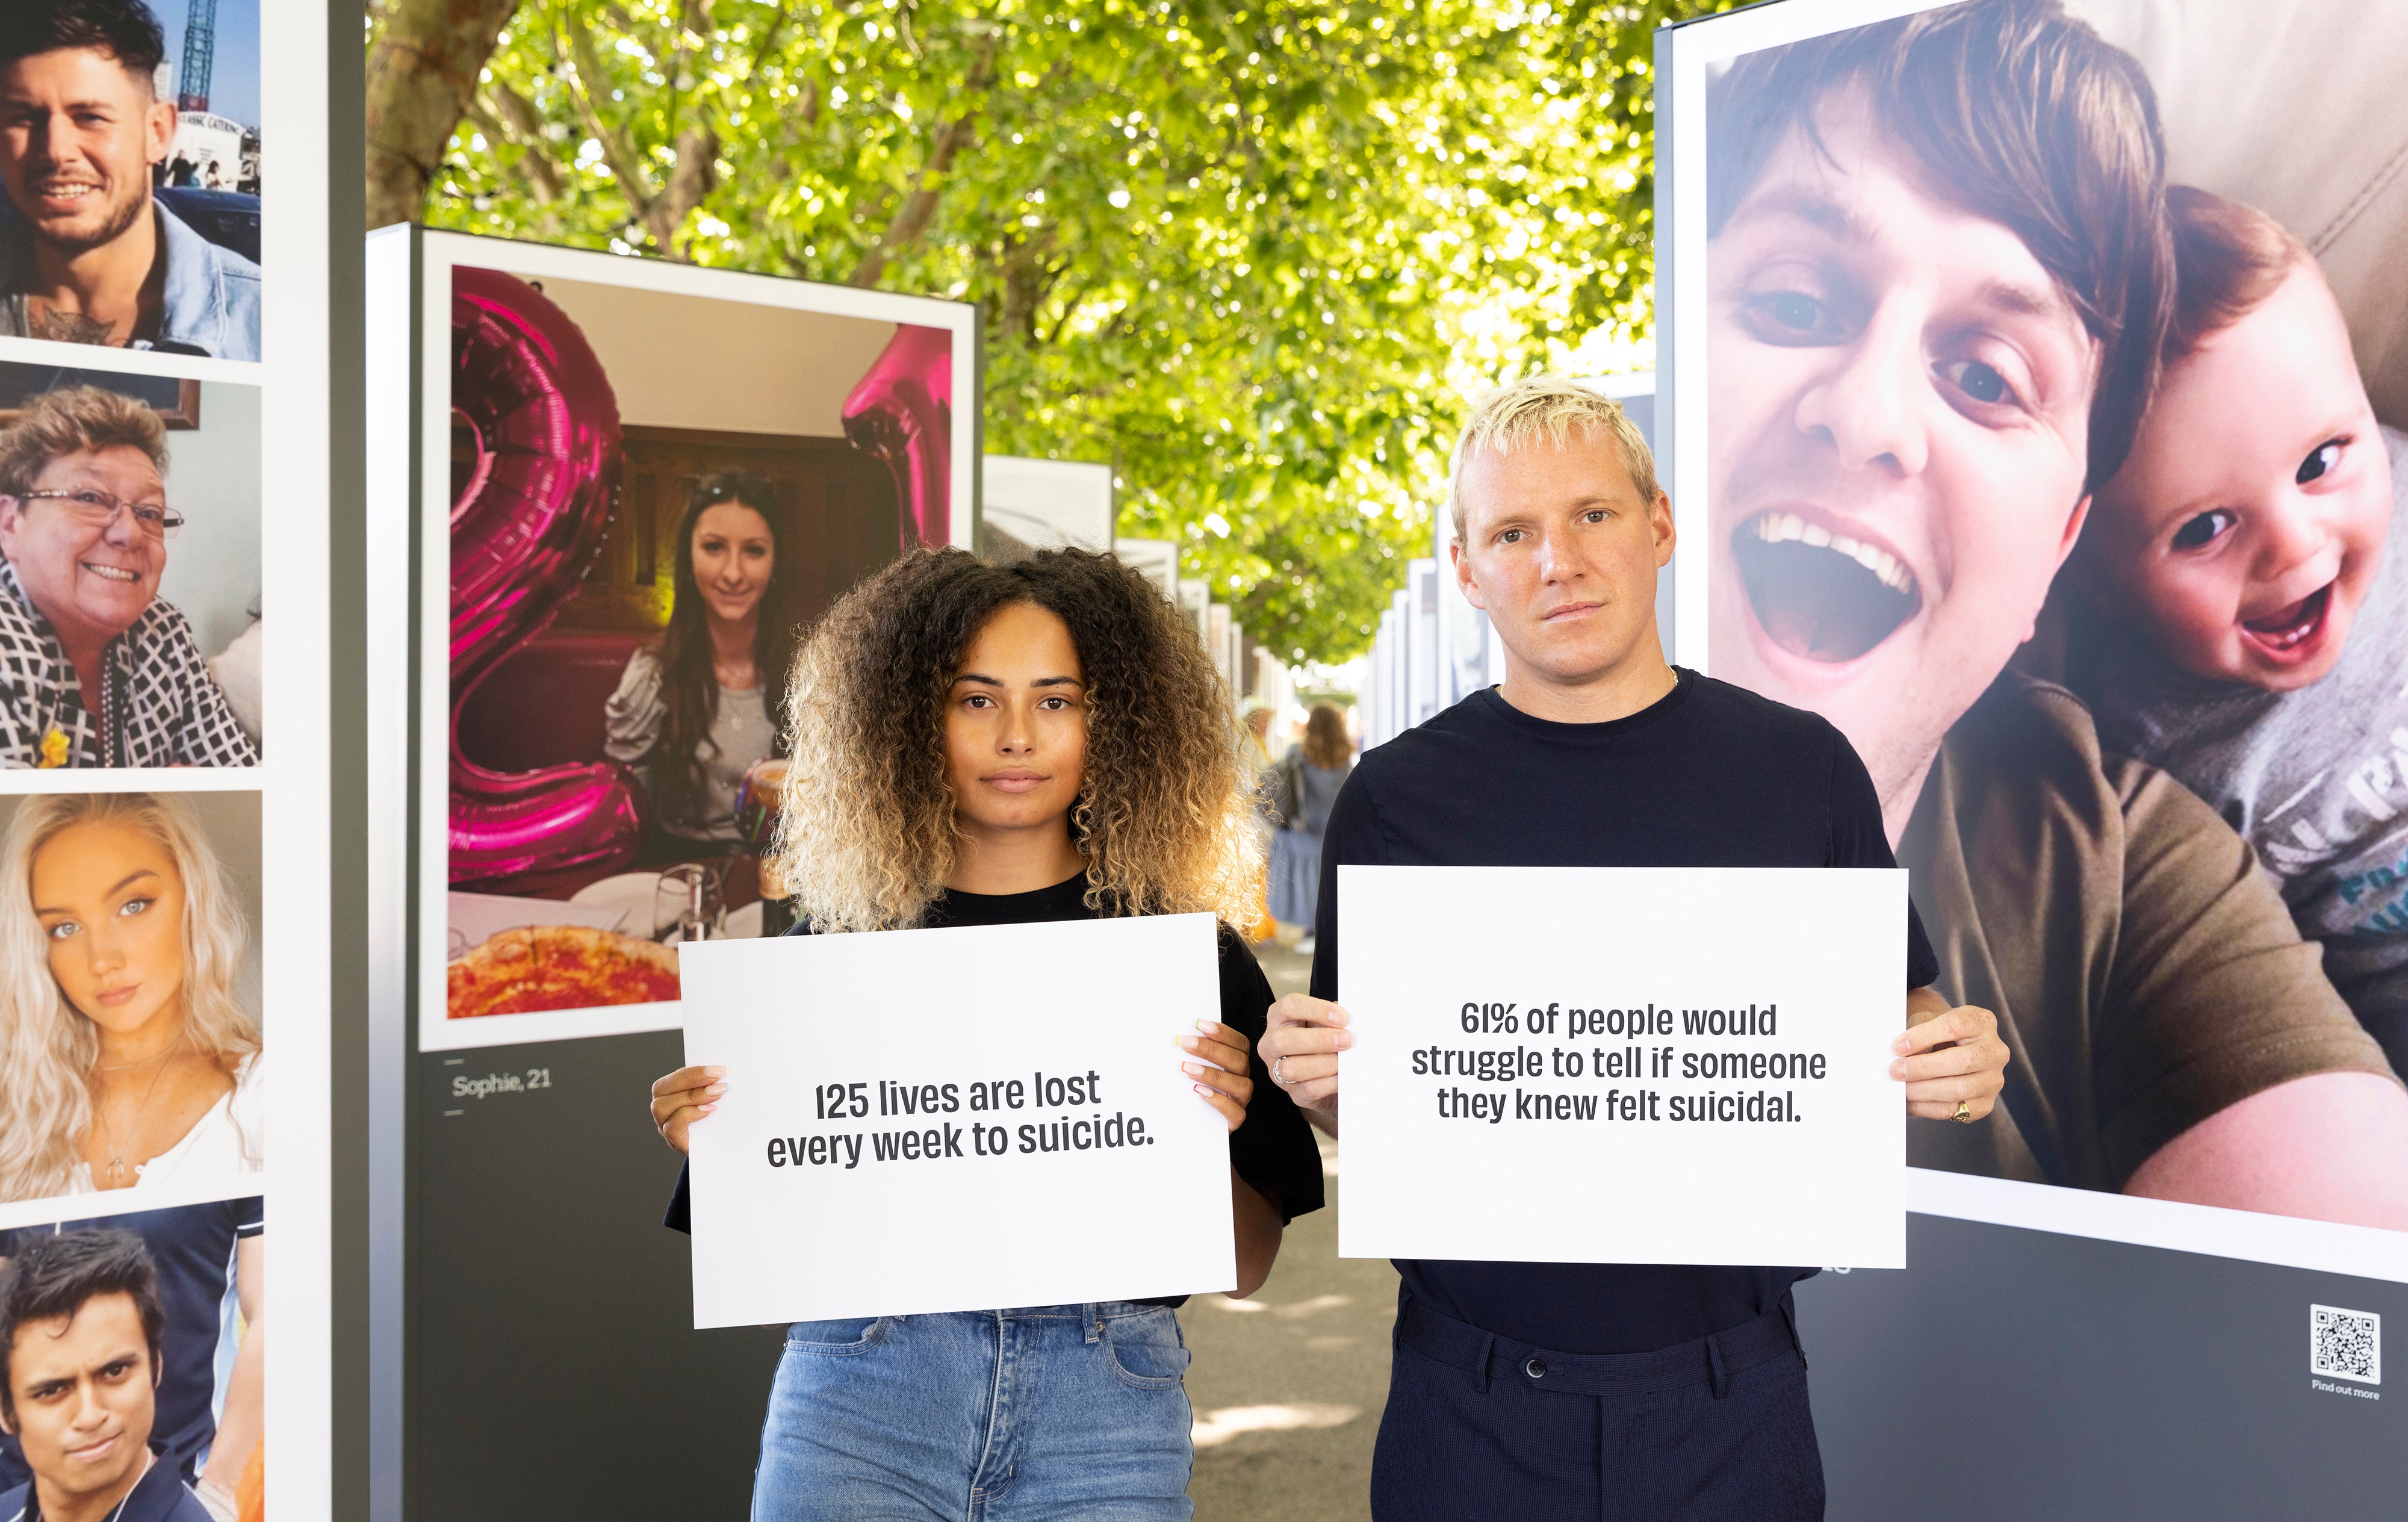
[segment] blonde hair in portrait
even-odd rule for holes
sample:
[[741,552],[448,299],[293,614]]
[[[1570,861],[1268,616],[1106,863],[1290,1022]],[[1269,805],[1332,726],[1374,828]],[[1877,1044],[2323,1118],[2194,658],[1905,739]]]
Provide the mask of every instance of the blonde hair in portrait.
[[18,1200],[64,1192],[79,1160],[79,1144],[93,1123],[90,1083],[100,1043],[93,1022],[69,1003],[50,968],[48,938],[34,903],[31,877],[48,842],[77,825],[112,825],[148,835],[174,864],[183,894],[182,979],[177,997],[190,1046],[210,1056],[230,1080],[242,1060],[261,1048],[257,1019],[236,994],[247,941],[246,924],[223,871],[187,805],[176,797],[133,793],[29,796],[15,812],[0,853],[0,1200]]

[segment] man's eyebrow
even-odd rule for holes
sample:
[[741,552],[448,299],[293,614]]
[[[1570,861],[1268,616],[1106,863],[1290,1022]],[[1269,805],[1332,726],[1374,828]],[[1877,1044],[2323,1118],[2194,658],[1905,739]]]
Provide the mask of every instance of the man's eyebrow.
[[1978,302],[2004,315],[2041,318],[2054,318],[2071,311],[2071,302],[2056,288],[2010,280],[1993,279],[1985,282],[1975,298]]
[[1860,242],[1870,241],[1870,227],[1852,209],[1829,198],[1800,188],[1787,187],[1768,190],[1754,197],[1753,212],[1795,217],[1842,241]]

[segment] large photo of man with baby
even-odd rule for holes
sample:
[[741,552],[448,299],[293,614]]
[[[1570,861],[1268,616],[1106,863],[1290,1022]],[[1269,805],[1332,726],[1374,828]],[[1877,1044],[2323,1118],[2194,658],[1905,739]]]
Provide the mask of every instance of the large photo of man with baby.
[[2327,0],[1977,0],[1742,56],[1708,77],[1706,238],[1675,266],[1706,292],[1705,332],[1680,336],[1706,412],[1705,504],[1684,526],[1708,557],[1710,671],[1833,721],[1866,758],[1953,999],[1994,1009],[2014,1055],[2000,1108],[1983,1122],[1917,1130],[1910,1161],[1954,1171],[2408,1229],[2408,564],[2393,533],[2408,461],[2408,124],[2392,97],[2408,60],[2408,11]]
[[452,269],[451,733],[445,1019],[544,1014],[675,1001],[678,941],[779,933],[793,911],[759,865],[776,827],[784,767],[781,711],[798,633],[859,579],[917,543],[967,543],[968,525],[951,500],[953,330],[824,311],[461,266]]

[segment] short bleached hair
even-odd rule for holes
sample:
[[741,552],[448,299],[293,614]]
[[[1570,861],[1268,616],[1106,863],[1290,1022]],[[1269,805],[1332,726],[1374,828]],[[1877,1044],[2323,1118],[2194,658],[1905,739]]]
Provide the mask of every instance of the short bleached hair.
[[1617,401],[1575,380],[1556,375],[1537,375],[1492,391],[1479,398],[1455,445],[1450,462],[1449,509],[1457,540],[1465,537],[1465,511],[1460,491],[1461,475],[1471,454],[1484,450],[1505,455],[1541,442],[1561,449],[1575,434],[1601,428],[1610,432],[1641,501],[1652,505],[1659,491],[1652,452],[1639,429]]

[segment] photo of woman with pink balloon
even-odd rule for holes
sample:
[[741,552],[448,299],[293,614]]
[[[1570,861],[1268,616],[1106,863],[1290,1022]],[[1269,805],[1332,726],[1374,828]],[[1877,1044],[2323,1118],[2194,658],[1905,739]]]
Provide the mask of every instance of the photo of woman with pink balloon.
[[[781,930],[794,911],[761,869],[783,773],[780,697],[798,636],[855,582],[917,544],[968,544],[972,526],[956,488],[961,441],[951,401],[959,332],[857,311],[866,302],[951,316],[950,306],[758,280],[742,287],[778,300],[716,299],[650,287],[652,273],[570,263],[577,275],[452,266],[452,612],[445,1016],[471,1042],[674,1026],[679,941]],[[702,371],[683,360],[697,351],[715,356]]]
[[748,774],[781,749],[776,704],[794,649],[794,629],[763,610],[783,607],[779,551],[783,517],[768,481],[747,471],[705,476],[695,483],[674,534],[675,568],[669,624],[659,640],[635,651],[607,707],[607,756],[636,769],[655,814],[653,854],[735,853],[746,844],[737,804]]
[[265,1070],[259,1012],[259,795],[251,793],[166,794],[40,794],[0,802],[0,1202],[104,1192],[209,1198],[254,1190],[265,1160]]

